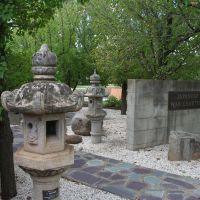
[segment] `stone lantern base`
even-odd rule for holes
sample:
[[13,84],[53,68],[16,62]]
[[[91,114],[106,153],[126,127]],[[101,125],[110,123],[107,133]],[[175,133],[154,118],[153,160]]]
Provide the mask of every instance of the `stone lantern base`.
[[61,173],[60,173],[53,176],[43,177],[39,177],[31,176],[33,183],[33,197],[34,195],[35,200],[46,199],[60,200],[59,189],[59,182],[61,175]]
[[102,129],[103,119],[98,119],[90,118],[91,120],[91,133],[90,131],[91,136],[91,140],[92,144],[97,144],[102,142],[103,131]]
[[29,173],[32,179],[33,183],[33,199],[36,200],[52,199],[56,200],[60,200],[59,189],[59,182],[61,175],[68,167],[74,163],[74,150],[73,146],[67,145],[66,145],[64,151],[48,154],[45,155],[28,152],[24,151],[23,147],[19,148],[15,154],[15,158],[16,162],[25,172]]

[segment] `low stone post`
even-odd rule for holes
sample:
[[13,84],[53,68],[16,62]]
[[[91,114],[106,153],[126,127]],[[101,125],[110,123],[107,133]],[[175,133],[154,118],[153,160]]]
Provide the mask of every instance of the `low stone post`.
[[100,85],[100,76],[94,70],[94,74],[90,76],[90,80],[91,86],[89,87],[88,88],[86,92],[85,97],[88,97],[88,110],[86,111],[86,115],[91,121],[91,140],[93,144],[100,143],[101,143],[101,138],[103,134],[102,132],[103,120],[106,115],[106,113],[103,109],[102,101],[104,96],[106,96],[104,87]]
[[18,165],[31,176],[33,183],[33,200],[40,200],[49,199],[60,200],[59,189],[59,180],[62,174],[68,167],[74,163],[74,151],[73,146],[67,145],[65,142],[66,124],[65,119],[65,113],[68,112],[75,111],[81,108],[83,98],[76,92],[72,94],[71,89],[66,85],[55,81],[54,77],[56,70],[56,65],[57,59],[54,53],[50,52],[47,45],[43,45],[37,53],[33,55],[32,62],[32,70],[34,77],[34,82],[29,83],[22,85],[20,89],[12,92],[5,91],[1,97],[3,106],[6,110],[23,114],[23,120],[22,125],[24,137],[24,145],[18,149],[15,155],[15,159]]
[[199,159],[200,157],[200,138],[199,134],[195,134],[181,131],[171,131],[170,134],[169,139],[169,143],[168,160],[173,161],[180,161],[185,160],[189,161]]

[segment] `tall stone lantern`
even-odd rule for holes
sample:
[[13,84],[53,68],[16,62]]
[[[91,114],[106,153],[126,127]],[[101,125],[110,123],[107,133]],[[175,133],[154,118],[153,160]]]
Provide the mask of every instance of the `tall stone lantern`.
[[100,143],[101,143],[101,138],[103,134],[102,128],[103,124],[103,120],[106,115],[106,113],[103,109],[102,101],[104,96],[106,96],[105,89],[104,87],[100,85],[100,77],[96,72],[96,70],[95,70],[93,75],[90,76],[90,80],[91,86],[89,87],[88,88],[84,96],[87,97],[88,97],[88,109],[85,114],[91,121],[91,140],[93,144]]
[[56,65],[57,59],[54,53],[50,52],[47,45],[42,45],[41,49],[33,55],[32,62],[32,70],[34,77],[34,82],[23,84],[20,89],[9,92],[10,91],[3,92],[1,98],[3,107],[8,111],[22,113],[23,115],[23,120],[22,125],[24,137],[24,145],[18,149],[15,155],[15,159],[18,165],[25,171],[30,174],[33,181],[33,194],[34,200],[39,200],[50,199],[59,200],[59,180],[62,172],[66,170],[74,161],[74,151],[73,146],[65,144],[66,123],[65,122],[65,113],[78,110],[82,107],[83,97],[76,92],[72,93],[70,87],[60,82],[56,82],[54,77],[56,70]]

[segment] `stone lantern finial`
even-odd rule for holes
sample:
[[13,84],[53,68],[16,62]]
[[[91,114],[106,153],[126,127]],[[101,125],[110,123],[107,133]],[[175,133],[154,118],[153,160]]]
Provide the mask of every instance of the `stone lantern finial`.
[[32,72],[34,76],[34,79],[35,81],[40,80],[45,81],[55,80],[55,78],[54,76],[56,72],[56,68],[57,58],[55,54],[50,51],[47,44],[43,44],[39,50],[33,55],[32,60]]
[[90,83],[93,84],[99,84],[100,82],[100,76],[96,73],[96,69],[95,68],[94,72],[90,77]]

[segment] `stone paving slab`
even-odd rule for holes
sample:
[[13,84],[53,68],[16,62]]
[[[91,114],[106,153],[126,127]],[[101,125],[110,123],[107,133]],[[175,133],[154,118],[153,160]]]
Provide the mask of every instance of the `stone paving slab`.
[[82,152],[78,152],[75,156],[75,164],[68,171],[63,174],[63,179],[64,178],[84,184],[88,186],[100,189],[117,195],[128,199],[139,200],[200,200],[200,181],[187,177],[180,176],[152,169],[142,167],[132,164],[123,162],[116,160],[103,157],[88,153]]
[[[121,161],[83,152],[78,152],[75,156],[75,161],[74,165],[68,171],[63,174],[63,178],[78,182],[83,184],[109,192],[128,199],[139,200],[200,200],[200,181],[189,177],[185,177],[139,166],[133,164],[122,162]],[[14,139],[14,143],[13,145],[14,151],[23,144],[23,136],[19,127],[15,126],[17,127],[13,127]]]

